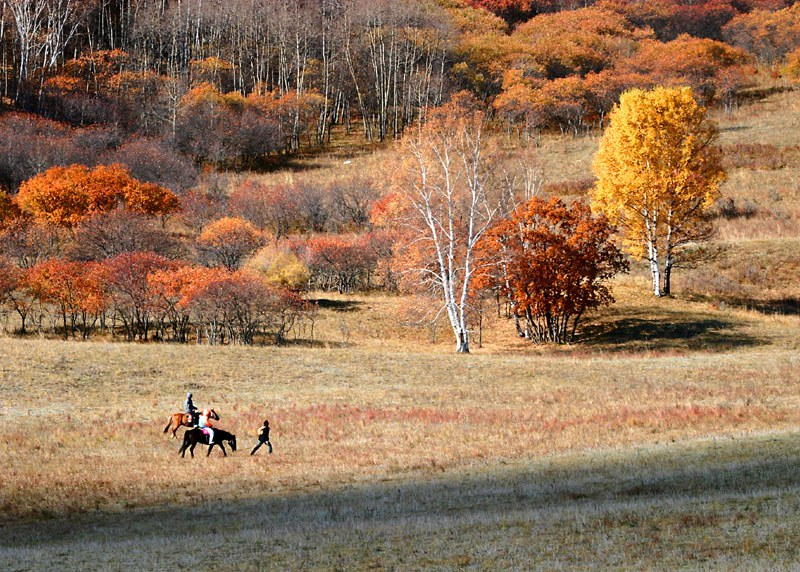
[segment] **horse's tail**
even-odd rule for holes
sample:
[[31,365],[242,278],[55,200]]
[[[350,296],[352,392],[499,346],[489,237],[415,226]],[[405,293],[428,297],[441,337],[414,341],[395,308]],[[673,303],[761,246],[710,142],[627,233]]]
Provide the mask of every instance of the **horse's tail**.
[[172,425],[173,421],[171,416],[168,422],[163,431],[163,433],[167,433]]

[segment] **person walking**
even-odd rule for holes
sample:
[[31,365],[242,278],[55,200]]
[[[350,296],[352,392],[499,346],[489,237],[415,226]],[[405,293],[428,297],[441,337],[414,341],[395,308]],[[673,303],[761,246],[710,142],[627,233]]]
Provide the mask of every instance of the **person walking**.
[[254,455],[257,450],[263,445],[266,444],[268,447],[268,453],[272,454],[273,450],[269,437],[270,431],[269,421],[265,419],[263,426],[260,427],[258,433],[258,442],[252,450],[250,455]]

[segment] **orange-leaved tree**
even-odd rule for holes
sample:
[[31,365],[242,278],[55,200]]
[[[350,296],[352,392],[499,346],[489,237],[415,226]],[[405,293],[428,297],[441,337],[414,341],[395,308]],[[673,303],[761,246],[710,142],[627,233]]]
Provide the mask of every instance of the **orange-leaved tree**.
[[148,276],[160,270],[168,270],[178,268],[182,264],[167,259],[150,252],[126,252],[113,258],[107,259],[99,264],[98,273],[113,309],[115,318],[121,322],[127,341],[148,339],[150,329],[157,321],[158,312],[163,306],[157,292],[150,287]]
[[264,236],[248,221],[235,217],[225,217],[211,223],[204,228],[198,237],[196,242],[199,249],[211,266],[222,266],[230,270],[234,270],[238,268],[246,257],[254,253],[264,242]]
[[24,281],[42,306],[51,305],[55,314],[61,318],[64,339],[74,335],[79,328],[83,338],[88,338],[93,327],[106,305],[106,300],[95,264],[76,262],[55,258],[51,258],[37,264],[26,271]]
[[536,342],[566,343],[573,340],[580,320],[587,311],[613,302],[613,297],[605,282],[628,267],[626,260],[611,238],[614,228],[604,216],[593,217],[588,206],[578,201],[568,205],[556,197],[547,201],[535,197],[519,207],[507,218],[500,220],[485,234],[478,247],[478,261],[483,269],[474,282],[474,290],[490,289],[507,298],[511,307],[519,335]]
[[656,296],[669,295],[671,271],[686,245],[707,238],[711,230],[705,212],[719,197],[719,187],[725,176],[718,151],[713,144],[717,134],[717,127],[706,118],[706,109],[698,104],[691,89],[684,88],[658,88],[648,91],[634,89],[623,94],[618,105],[612,112],[593,165],[598,182],[591,194],[593,209],[606,215],[622,231],[629,251],[649,261],[653,282],[653,291]]
[[214,268],[193,269],[191,279],[186,281],[180,305],[189,310],[197,329],[199,342],[205,336],[206,343],[213,345],[226,343],[251,345],[259,333],[273,336],[277,342],[281,342],[298,317],[308,309],[308,305],[298,296],[288,290],[268,285],[261,276],[247,271],[230,272],[226,270]]
[[122,207],[151,216],[166,215],[179,209],[178,198],[170,191],[152,183],[143,183],[131,177],[124,166],[117,164],[107,166],[103,165],[91,169],[78,164],[64,167],[54,167],[24,182],[20,187],[16,200],[21,210],[40,221],[67,227],[73,227],[93,213],[105,212]]
[[20,212],[15,203],[7,193],[0,188],[0,230],[1,230],[11,224],[19,218]]

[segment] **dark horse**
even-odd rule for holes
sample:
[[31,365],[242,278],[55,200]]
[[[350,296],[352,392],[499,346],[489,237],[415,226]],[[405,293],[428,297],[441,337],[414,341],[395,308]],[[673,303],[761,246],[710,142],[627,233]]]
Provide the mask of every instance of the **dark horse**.
[[[176,431],[182,426],[192,427],[196,424],[196,420],[200,413],[195,411],[194,415],[194,419],[185,413],[175,412],[171,417],[163,431],[166,434],[171,428],[173,438],[177,438]],[[214,420],[219,420],[219,416],[212,408],[210,411],[210,418]]]
[[[193,459],[194,456],[193,452],[195,447],[198,443],[208,446],[208,436],[204,434],[200,428],[195,428],[185,430],[183,443],[179,451],[182,457],[185,457],[185,452],[188,448]],[[210,455],[211,451],[215,446],[219,446],[225,456],[228,456],[222,441],[227,441],[233,452],[237,450],[236,443],[236,436],[224,430],[214,428],[214,443],[208,448],[207,456]]]

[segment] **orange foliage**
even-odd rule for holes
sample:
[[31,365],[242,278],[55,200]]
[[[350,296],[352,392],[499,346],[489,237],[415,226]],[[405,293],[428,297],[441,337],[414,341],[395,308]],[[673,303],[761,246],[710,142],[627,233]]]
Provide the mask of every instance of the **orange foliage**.
[[207,343],[214,345],[229,341],[234,344],[252,344],[257,334],[271,333],[279,343],[299,314],[307,310],[307,304],[298,296],[285,289],[271,286],[260,276],[245,271],[231,272],[220,269],[197,268],[185,270],[182,277],[183,285],[180,306],[190,311],[196,323],[199,337],[202,329]]
[[62,69],[60,74],[47,79],[44,84],[46,91],[53,93],[68,94],[81,93],[102,95],[108,92],[113,83],[112,78],[122,72],[129,59],[128,54],[121,50],[98,50],[72,59],[68,59]]
[[95,264],[89,263],[73,262],[55,258],[51,258],[35,265],[26,271],[24,279],[26,286],[39,302],[53,304],[58,308],[62,319],[63,333],[65,340],[70,333],[74,336],[79,323],[84,338],[88,337],[92,327],[99,313],[105,308],[107,303]]
[[206,226],[197,238],[198,247],[209,256],[211,262],[216,265],[220,265],[231,270],[238,268],[244,258],[250,255],[262,245],[264,241],[263,235],[248,221],[234,217],[224,217]]
[[[625,18],[611,11],[591,7],[578,10],[537,16],[516,29],[512,36],[519,42],[533,67],[542,71],[545,77],[552,79],[572,75],[584,75],[590,72],[598,72],[611,66],[634,49],[636,44],[647,36],[647,32],[635,29]],[[526,68],[526,74],[530,74],[530,70]]]
[[618,64],[618,69],[623,73],[637,74],[647,76],[656,84],[668,87],[688,86],[706,101],[712,101],[719,96],[747,85],[751,80],[751,72],[746,66],[749,61],[748,55],[743,51],[714,40],[693,38],[687,35],[683,35],[670,42],[645,41],[634,55]]
[[516,315],[526,322],[525,336],[535,341],[564,343],[573,339],[579,320],[586,311],[613,302],[613,297],[604,282],[619,272],[627,270],[628,266],[620,251],[610,240],[613,228],[605,218],[593,218],[589,207],[577,201],[568,206],[557,197],[547,201],[535,197],[489,230],[479,245],[479,263],[492,270],[475,279],[474,290],[492,289],[508,297]]
[[20,209],[40,221],[61,226],[72,227],[94,213],[107,212],[116,208],[123,207],[149,215],[164,215],[178,210],[179,204],[177,197],[170,191],[152,183],[142,183],[132,177],[124,166],[116,164],[92,169],[82,165],[74,165],[67,167],[54,167],[24,182],[16,198]]
[[98,265],[98,273],[112,304],[116,316],[122,324],[126,339],[131,340],[137,339],[144,340],[148,339],[150,325],[161,306],[159,296],[149,287],[148,276],[160,270],[168,270],[180,267],[182,263],[174,262],[150,252],[127,252],[110,259],[106,259]]
[[21,275],[21,270],[7,257],[0,255],[0,303],[4,303],[6,300],[6,296],[15,290],[18,286]]
[[779,11],[756,10],[748,14],[739,15],[730,21],[723,29],[724,37],[731,43],[747,50],[765,62],[772,63],[782,59],[784,55],[800,47],[800,4],[795,2],[789,7]]
[[0,230],[3,229],[14,221],[20,217],[20,210],[10,197],[0,188]]

